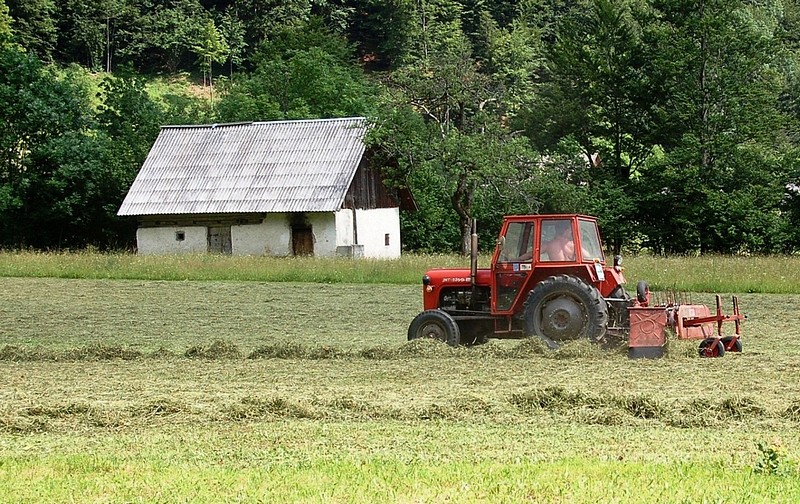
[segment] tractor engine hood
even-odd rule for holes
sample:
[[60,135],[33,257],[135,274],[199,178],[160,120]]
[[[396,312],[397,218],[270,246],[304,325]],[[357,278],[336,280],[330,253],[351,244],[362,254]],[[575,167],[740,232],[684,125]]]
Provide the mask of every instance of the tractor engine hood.
[[[451,286],[457,286],[462,287],[471,283],[471,274],[469,268],[454,268],[452,269],[436,269],[427,271],[423,278],[423,284],[427,286],[431,286],[437,289],[442,287]],[[490,284],[491,280],[491,270],[487,268],[479,268],[477,271],[477,284],[486,286]]]
[[[456,269],[439,269],[429,270],[423,277],[423,304],[426,309],[433,309],[439,307],[439,299],[443,289],[458,289],[462,290],[471,288],[471,273],[469,268],[458,268]],[[487,287],[491,284],[491,269],[477,269],[476,280],[476,286]]]

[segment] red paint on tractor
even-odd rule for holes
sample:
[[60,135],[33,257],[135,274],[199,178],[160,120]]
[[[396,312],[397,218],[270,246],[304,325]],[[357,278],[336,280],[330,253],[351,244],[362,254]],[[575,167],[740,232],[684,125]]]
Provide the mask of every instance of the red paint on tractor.
[[[734,313],[729,317],[722,313],[719,295],[714,315],[706,305],[651,305],[648,283],[640,281],[633,297],[626,290],[620,255],[615,257],[613,267],[606,264],[595,217],[575,214],[505,216],[489,268],[477,268],[477,231],[473,221],[470,268],[429,269],[423,277],[423,310],[409,325],[408,338],[436,337],[451,344],[480,344],[490,337],[499,338],[539,337],[552,349],[567,341],[579,338],[601,341],[608,334],[627,338],[631,357],[658,357],[662,356],[667,335],[666,328],[674,328],[679,339],[701,339],[700,356],[721,356],[726,351],[741,351],[741,324],[745,318],[739,311],[737,298],[733,297]],[[722,328],[724,322],[735,322],[735,335],[723,337]]]

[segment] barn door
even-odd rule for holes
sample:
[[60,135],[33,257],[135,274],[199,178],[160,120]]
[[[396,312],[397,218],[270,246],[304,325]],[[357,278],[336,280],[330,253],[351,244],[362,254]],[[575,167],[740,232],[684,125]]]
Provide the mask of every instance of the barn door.
[[208,251],[211,253],[227,254],[228,255],[232,254],[231,235],[231,226],[216,226],[214,227],[208,227],[208,233],[207,237],[208,243]]
[[309,227],[292,227],[292,251],[294,256],[314,256],[314,247],[312,229]]

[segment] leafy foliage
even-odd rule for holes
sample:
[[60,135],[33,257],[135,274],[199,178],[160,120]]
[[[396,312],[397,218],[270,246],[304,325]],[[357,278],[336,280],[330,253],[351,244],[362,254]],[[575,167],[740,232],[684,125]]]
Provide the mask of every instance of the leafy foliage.
[[348,47],[318,24],[311,24],[284,32],[277,40],[262,47],[260,54],[260,62],[252,73],[232,84],[218,106],[219,117],[224,121],[234,121],[362,116],[370,114],[373,91],[371,86],[348,62]]
[[[470,220],[480,220],[481,241],[490,245],[504,213],[577,212],[597,214],[610,249],[643,248],[658,253],[789,253],[800,250],[799,158],[800,12],[795,2],[771,3],[712,0],[692,3],[681,0],[533,0],[488,2],[483,0],[292,0],[281,2],[270,0],[6,0],[0,7],[0,41],[3,75],[0,79],[1,120],[0,224],[3,246],[70,247],[91,242],[107,248],[130,241],[132,223],[118,221],[113,213],[162,124],[358,116],[372,118],[371,151],[388,184],[412,190],[420,210],[400,215],[407,250],[465,250]],[[190,83],[218,84],[209,102],[209,88],[163,85],[179,72]],[[74,64],[108,76],[65,69]]]

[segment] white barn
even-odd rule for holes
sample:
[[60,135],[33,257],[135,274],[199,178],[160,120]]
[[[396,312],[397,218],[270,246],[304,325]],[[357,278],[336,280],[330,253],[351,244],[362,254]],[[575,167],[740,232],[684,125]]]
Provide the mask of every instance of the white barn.
[[378,172],[370,168],[365,159],[364,135],[367,127],[364,118],[266,122],[200,126],[164,126],[118,211],[118,215],[138,218],[137,249],[142,254],[221,253],[228,254],[285,256],[298,255],[394,258],[401,256],[399,205],[382,183]]

